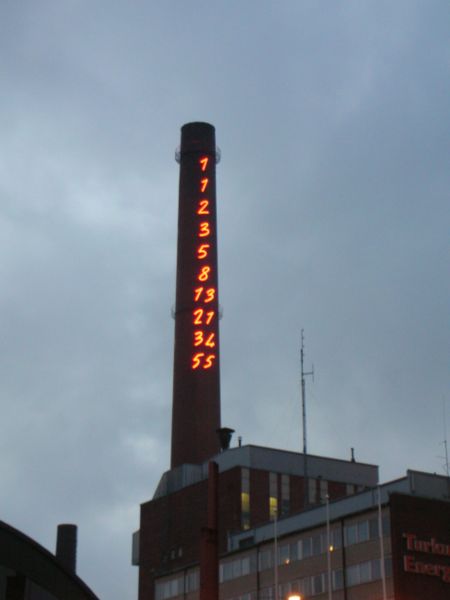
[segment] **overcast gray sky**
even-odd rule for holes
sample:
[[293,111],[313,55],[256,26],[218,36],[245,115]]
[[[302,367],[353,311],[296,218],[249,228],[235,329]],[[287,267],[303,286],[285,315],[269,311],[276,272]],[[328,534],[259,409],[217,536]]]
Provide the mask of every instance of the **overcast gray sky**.
[[379,465],[382,481],[402,476],[408,468],[444,473],[445,404],[450,421],[448,385],[449,297],[449,125],[450,5],[447,0],[257,1],[0,0],[0,517],[52,550],[58,522],[79,524],[79,573],[103,600],[136,600],[137,569],[130,567],[131,532],[139,527],[139,503],[150,499],[162,472],[168,468],[171,407],[173,324],[170,314],[175,295],[178,164],[173,160],[182,124],[199,119],[214,124],[222,156],[217,172],[222,372],[222,420],[248,443],[300,450],[299,331],[305,329],[306,369],[315,363],[315,381],[307,380],[308,449],[312,453],[348,459],[353,446],[358,460]]

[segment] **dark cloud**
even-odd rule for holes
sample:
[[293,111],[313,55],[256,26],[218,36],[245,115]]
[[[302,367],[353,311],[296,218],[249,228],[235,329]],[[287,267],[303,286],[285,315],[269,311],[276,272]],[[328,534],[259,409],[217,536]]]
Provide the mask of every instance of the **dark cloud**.
[[308,447],[310,452],[346,458],[354,446],[358,460],[380,464],[382,479],[401,476],[407,467],[442,472],[443,406],[448,399],[448,187],[448,5],[444,2],[349,2],[326,7],[316,2],[227,2],[225,6],[199,2],[69,2],[3,2],[0,8],[0,257],[0,407],[1,518],[22,529],[52,550],[57,522],[74,521],[80,525],[79,572],[103,599],[136,599],[137,572],[130,566],[131,532],[139,526],[139,504],[150,498],[169,459],[173,326],[169,311],[174,300],[178,170],[173,158],[182,123],[201,119],[214,123],[223,156],[218,172],[220,286],[224,315],[221,326],[223,420],[248,442],[300,450],[299,330],[305,328],[307,369],[315,362],[316,378],[308,381]]

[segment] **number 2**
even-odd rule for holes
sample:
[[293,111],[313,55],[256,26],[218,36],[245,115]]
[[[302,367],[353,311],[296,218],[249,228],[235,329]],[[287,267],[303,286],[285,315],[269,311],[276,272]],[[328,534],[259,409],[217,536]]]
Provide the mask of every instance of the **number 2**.
[[202,215],[209,215],[210,213],[208,208],[209,204],[209,200],[205,199],[201,199],[199,202],[199,207],[197,211],[197,214]]

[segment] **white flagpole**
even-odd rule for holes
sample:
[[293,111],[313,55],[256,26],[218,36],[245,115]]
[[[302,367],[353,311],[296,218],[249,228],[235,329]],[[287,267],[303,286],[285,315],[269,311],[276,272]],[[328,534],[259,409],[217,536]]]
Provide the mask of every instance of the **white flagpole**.
[[382,518],[381,503],[381,487],[382,486],[378,485],[378,527],[379,531],[380,551],[380,564],[382,584],[383,596],[383,600],[387,600],[386,582],[385,567],[384,545],[383,534]]

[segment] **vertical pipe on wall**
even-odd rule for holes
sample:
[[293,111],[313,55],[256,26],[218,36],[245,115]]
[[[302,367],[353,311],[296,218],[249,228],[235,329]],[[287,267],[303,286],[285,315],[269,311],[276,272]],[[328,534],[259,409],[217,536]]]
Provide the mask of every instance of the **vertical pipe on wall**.
[[200,600],[218,600],[219,596],[219,570],[218,547],[218,464],[212,461],[208,465],[208,485],[207,508],[207,526],[203,528],[201,532],[200,553]]

